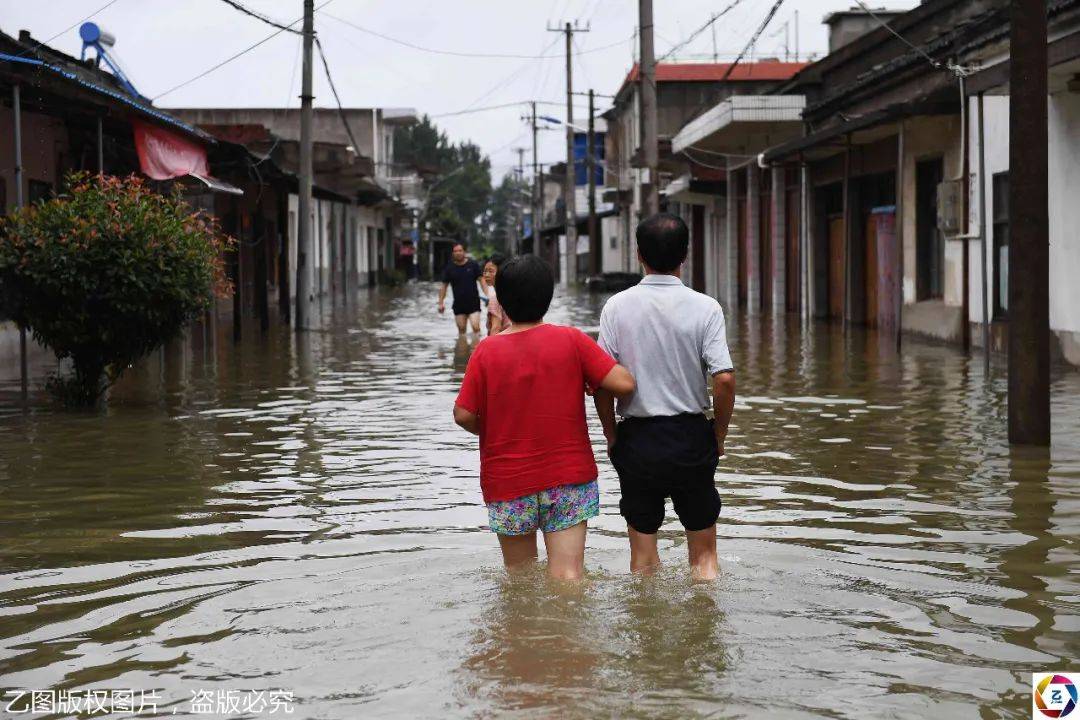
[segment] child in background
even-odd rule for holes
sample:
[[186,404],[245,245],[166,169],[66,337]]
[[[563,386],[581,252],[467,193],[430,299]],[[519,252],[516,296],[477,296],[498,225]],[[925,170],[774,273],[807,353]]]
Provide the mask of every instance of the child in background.
[[505,330],[480,342],[469,361],[454,410],[454,422],[480,438],[481,468],[480,484],[489,517],[489,526],[498,536],[506,567],[514,569],[537,559],[537,530],[543,531],[550,577],[572,581],[582,577],[587,520],[599,513],[597,470],[585,420],[584,399],[585,388],[603,388],[619,398],[634,393],[634,378],[579,329],[543,323],[553,295],[554,277],[549,264],[533,254],[511,258],[499,269],[496,280],[499,300],[510,324]]
[[483,266],[483,276],[487,291],[487,328],[489,336],[498,334],[508,326],[508,322],[496,295],[495,282],[499,266],[505,261],[505,257],[499,254],[493,254]]

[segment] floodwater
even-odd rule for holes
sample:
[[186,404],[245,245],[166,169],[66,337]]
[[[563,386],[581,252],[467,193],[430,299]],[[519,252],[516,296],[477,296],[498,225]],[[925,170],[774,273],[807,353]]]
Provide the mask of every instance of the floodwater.
[[[719,525],[721,576],[714,584],[690,583],[678,524],[671,515],[661,531],[662,573],[651,580],[631,577],[615,478],[593,423],[602,492],[602,515],[590,524],[586,582],[571,590],[550,586],[541,573],[507,579],[480,500],[476,439],[453,426],[450,408],[471,348],[456,340],[451,318],[436,315],[434,285],[367,291],[323,309],[322,329],[295,338],[287,329],[239,344],[193,342],[158,356],[126,381],[101,413],[3,407],[0,424],[0,689],[148,691],[160,715],[193,715],[196,693],[291,691],[293,718],[471,717],[647,718],[866,717],[1029,718],[1031,672],[1077,669],[1080,639],[1080,374],[1059,372],[1054,380],[1055,446],[1049,454],[1010,451],[1005,441],[1005,368],[998,362],[987,379],[979,360],[943,346],[907,342],[901,357],[873,334],[743,317],[729,323],[740,391],[732,432],[716,481],[725,504]],[[603,298],[558,294],[549,319],[594,330]],[[256,704],[254,712],[217,712],[216,717],[268,717]],[[7,377],[5,398],[18,386]]]

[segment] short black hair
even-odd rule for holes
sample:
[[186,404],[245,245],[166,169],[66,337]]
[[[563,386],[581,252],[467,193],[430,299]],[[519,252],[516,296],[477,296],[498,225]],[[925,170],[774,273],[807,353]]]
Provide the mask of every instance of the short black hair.
[[550,305],[554,290],[554,274],[550,265],[543,259],[534,254],[515,256],[507,260],[500,268],[495,280],[496,293],[502,308],[512,321],[521,323],[538,322],[543,319]]
[[458,246],[462,247],[463,250],[467,250],[467,246],[465,242],[461,241],[457,241],[452,245],[452,249],[458,247]]
[[496,268],[500,268],[504,264],[506,260],[506,256],[500,253],[493,253],[485,262],[485,264],[490,263],[496,266]]
[[641,258],[648,267],[656,272],[667,273],[677,269],[686,259],[689,246],[689,231],[685,222],[679,217],[670,213],[662,212],[653,215],[640,222],[636,229],[636,238]]

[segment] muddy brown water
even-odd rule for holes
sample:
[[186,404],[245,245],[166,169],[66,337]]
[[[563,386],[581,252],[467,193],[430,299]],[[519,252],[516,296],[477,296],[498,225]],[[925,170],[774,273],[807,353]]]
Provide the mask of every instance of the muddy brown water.
[[[434,285],[361,292],[349,300],[322,304],[321,329],[297,337],[284,329],[234,345],[195,338],[135,370],[100,413],[52,410],[39,395],[30,413],[10,403],[18,381],[7,371],[0,423],[0,689],[154,689],[160,715],[189,715],[196,691],[292,691],[293,717],[712,717],[1030,717],[1030,673],[1076,669],[1080,646],[1080,580],[1077,547],[1080,512],[1080,374],[1057,372],[1053,388],[1055,446],[1049,453],[1010,451],[1005,438],[1005,367],[997,360],[988,378],[979,360],[946,347],[908,341],[898,357],[887,338],[820,325],[740,317],[729,322],[740,393],[731,437],[716,480],[725,505],[719,525],[721,578],[713,584],[690,584],[678,524],[670,514],[660,536],[664,571],[653,579],[632,578],[614,475],[591,419],[601,476],[602,515],[590,524],[586,581],[573,592],[550,587],[540,573],[507,579],[480,500],[476,441],[451,423],[452,402],[471,348],[435,310]],[[549,320],[595,329],[603,297],[558,293]]]

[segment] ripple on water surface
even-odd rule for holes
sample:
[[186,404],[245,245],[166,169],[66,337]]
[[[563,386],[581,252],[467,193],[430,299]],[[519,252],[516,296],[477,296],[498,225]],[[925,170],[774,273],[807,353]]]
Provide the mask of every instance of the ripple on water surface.
[[[615,477],[605,458],[598,426],[591,427],[601,471],[602,515],[590,524],[587,581],[573,590],[551,586],[539,571],[506,578],[478,492],[476,441],[453,426],[450,408],[474,342],[456,340],[451,320],[434,313],[434,286],[420,284],[322,304],[321,329],[299,336],[278,329],[238,345],[191,340],[134,371],[101,414],[5,410],[0,417],[0,497],[5,511],[0,552],[0,688],[160,688],[164,714],[183,713],[195,690],[293,690],[298,717],[420,716],[711,717],[1027,717],[1030,672],[1071,668],[1080,652],[1076,545],[1080,464],[1080,379],[1068,373],[1055,379],[1055,447],[1049,458],[1007,449],[1004,436],[1004,367],[984,378],[980,364],[947,348],[908,343],[899,357],[877,336],[760,318],[732,318],[729,324],[741,395],[717,481],[725,504],[719,527],[722,574],[713,585],[688,582],[679,523],[671,516],[659,533],[664,569],[653,579],[631,578]],[[558,293],[549,319],[595,330],[603,297]]]

